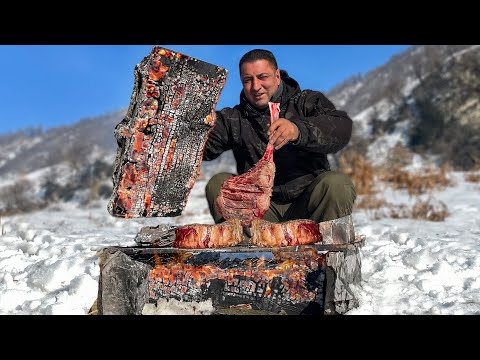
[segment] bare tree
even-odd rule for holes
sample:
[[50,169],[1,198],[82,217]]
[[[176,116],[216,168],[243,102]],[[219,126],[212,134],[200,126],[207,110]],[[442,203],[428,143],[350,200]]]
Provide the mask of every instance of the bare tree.
[[83,142],[76,141],[72,143],[67,147],[66,155],[66,159],[74,170],[80,171],[84,168],[90,154],[90,150]]

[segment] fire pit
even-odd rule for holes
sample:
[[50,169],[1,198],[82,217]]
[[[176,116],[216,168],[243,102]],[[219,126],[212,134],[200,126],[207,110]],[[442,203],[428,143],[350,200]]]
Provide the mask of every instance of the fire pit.
[[317,314],[342,313],[357,305],[349,284],[360,282],[360,259],[357,251],[363,240],[354,238],[351,219],[343,218],[322,224],[325,236],[322,243],[284,247],[269,248],[250,246],[238,246],[216,249],[182,249],[149,245],[167,243],[176,229],[172,227],[143,228],[137,236],[138,247],[111,247],[100,252],[101,266],[99,287],[98,308],[100,314],[142,314],[145,304],[154,304],[161,299],[174,299],[186,302],[210,301],[218,314],[234,308],[237,314],[247,310],[273,314]]

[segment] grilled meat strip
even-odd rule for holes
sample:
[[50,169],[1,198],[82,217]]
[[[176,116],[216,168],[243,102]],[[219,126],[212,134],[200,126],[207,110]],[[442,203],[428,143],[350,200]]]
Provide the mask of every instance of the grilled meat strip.
[[243,239],[242,227],[239,219],[233,219],[223,223],[214,225],[198,224],[192,224],[176,228],[175,240],[172,247],[181,248],[197,249],[210,248],[218,248],[234,246],[240,243]]
[[276,247],[300,245],[311,244],[318,242],[322,240],[322,235],[319,229],[319,224],[311,220],[304,219],[288,221],[281,223],[274,223],[259,219],[254,219],[252,222],[252,234],[251,243],[257,246],[264,247]]

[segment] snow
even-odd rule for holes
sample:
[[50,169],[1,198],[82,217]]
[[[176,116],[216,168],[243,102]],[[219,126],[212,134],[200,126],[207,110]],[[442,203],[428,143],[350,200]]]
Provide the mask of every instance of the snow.
[[390,151],[394,146],[398,144],[406,146],[408,142],[408,132],[410,124],[410,120],[406,120],[396,123],[395,126],[394,131],[378,136],[370,145],[367,153],[367,157],[370,161],[372,165],[381,166],[387,158]]
[[371,133],[371,126],[370,124],[373,118],[377,120],[384,121],[388,120],[390,113],[396,108],[388,100],[382,99],[373,105],[365,109],[351,118],[354,120],[354,125],[359,134],[363,137],[368,137]]
[[[464,49],[457,52],[452,55],[453,57],[457,57],[461,56],[466,53],[477,49],[480,48],[480,45],[473,45],[469,47]],[[447,61],[451,59],[451,56],[450,56],[446,59]]]
[[370,126],[369,124],[372,117],[375,112],[375,106],[371,106],[351,118],[354,120],[354,124],[355,130],[356,130],[358,135],[364,137],[368,136],[371,132]]
[[[442,222],[384,218],[375,220],[368,211],[355,210],[353,216],[356,233],[366,235],[366,244],[361,248],[362,270],[362,282],[354,291],[361,305],[346,314],[480,314],[480,184],[465,182],[463,173],[452,173],[456,184],[430,195],[447,204],[450,215]],[[101,201],[89,207],[83,207],[74,202],[58,204],[42,211],[0,218],[0,314],[86,314],[98,295],[99,261],[95,252],[110,246],[133,246],[135,236],[142,227],[170,224],[212,223],[204,193],[207,177],[201,175],[193,188],[182,216],[174,218],[122,219],[111,217],[106,210],[107,200]],[[208,302],[191,306],[173,301],[154,308],[144,308],[144,314],[209,314],[213,310]],[[405,203],[414,201],[405,192],[386,189],[382,194],[388,202]]]
[[26,140],[21,138],[19,141],[15,141],[8,145],[2,147],[2,154],[0,154],[0,167],[2,167],[8,162],[6,161],[12,160],[16,158],[18,153],[25,151],[31,148],[37,144],[42,141],[42,138],[38,136]]
[[[355,213],[356,232],[366,235],[366,245],[361,249],[362,263],[362,287],[359,291],[360,306],[348,314],[480,314],[480,262],[478,258],[480,247],[480,217],[479,213],[480,185],[465,182],[462,173],[454,173],[454,180],[458,184],[435,194],[435,198],[447,204],[450,215],[442,222],[433,222],[408,219],[385,219],[372,221],[363,213]],[[399,196],[395,202],[404,202],[406,194],[403,199]],[[387,198],[392,199],[392,194]]]
[[364,85],[362,81],[358,81],[352,85],[344,88],[337,98],[335,100],[337,107],[344,107],[348,100],[352,98],[359,89]]
[[412,77],[408,76],[404,85],[401,91],[401,92],[404,97],[408,97],[412,92],[420,83],[421,82],[417,79],[413,79]]

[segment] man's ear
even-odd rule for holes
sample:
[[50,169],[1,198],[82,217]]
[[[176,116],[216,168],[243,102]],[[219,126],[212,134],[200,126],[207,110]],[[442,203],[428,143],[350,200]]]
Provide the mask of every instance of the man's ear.
[[280,79],[281,79],[280,75],[280,71],[281,70],[277,69],[275,74],[277,81],[277,85],[280,85]]

